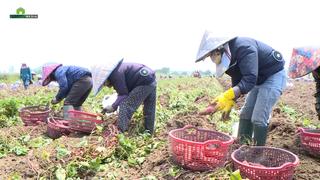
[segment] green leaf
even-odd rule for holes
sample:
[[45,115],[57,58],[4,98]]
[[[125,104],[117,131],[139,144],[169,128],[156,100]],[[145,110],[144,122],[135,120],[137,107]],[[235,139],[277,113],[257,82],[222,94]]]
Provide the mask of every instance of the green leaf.
[[0,158],[6,157],[7,154],[5,152],[1,152],[0,150]]
[[128,164],[129,166],[133,166],[137,165],[137,161],[133,158],[129,157],[128,160]]
[[12,153],[13,151],[16,155],[21,156],[26,155],[28,151],[28,148],[21,146],[14,146],[11,150]]
[[240,174],[240,171],[238,170],[235,171],[230,174],[230,180],[242,180],[242,178]]
[[31,136],[29,135],[23,135],[25,136],[21,136],[19,139],[22,143],[26,143],[30,141]]
[[178,176],[176,175],[180,172],[180,168],[176,166],[174,166],[170,168],[169,171],[169,175],[173,177]]
[[11,175],[10,176],[8,179],[11,180],[22,180],[22,179],[21,175],[17,172],[15,172]]
[[145,161],[145,157],[138,157],[140,158],[136,158],[138,159],[136,160],[139,165],[140,165]]
[[45,139],[42,137],[38,137],[33,139],[28,143],[29,145],[30,146],[34,148],[37,148],[45,146],[51,143],[52,141],[52,139]]
[[84,136],[81,141],[77,144],[77,147],[84,147],[88,145],[88,142],[86,138]]
[[56,147],[57,154],[57,158],[60,159],[70,154],[71,153],[68,149],[59,147],[57,149]]
[[90,160],[89,166],[90,164],[90,169],[97,170],[99,169],[102,162],[103,161],[99,158],[95,158],[95,159]]
[[75,177],[78,173],[78,164],[77,164],[73,162],[72,162],[68,164],[66,170],[67,168],[67,173],[68,177]]
[[60,166],[62,165],[59,165],[57,170],[55,171],[55,175],[58,180],[65,180],[66,178],[66,173],[65,169]]

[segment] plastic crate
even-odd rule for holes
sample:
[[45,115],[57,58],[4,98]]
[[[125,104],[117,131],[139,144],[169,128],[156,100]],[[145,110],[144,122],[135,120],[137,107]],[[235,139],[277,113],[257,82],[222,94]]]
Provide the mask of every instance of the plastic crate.
[[283,149],[270,147],[260,146],[242,146],[231,154],[232,161],[235,169],[239,169],[240,173],[243,178],[248,178],[251,180],[285,180],[292,179],[294,174],[294,168],[298,165],[299,161],[298,157],[294,154],[288,151]]
[[70,132],[69,121],[65,120],[61,118],[54,117],[50,117],[49,119],[48,117],[47,133],[50,138],[55,139],[61,137],[63,135],[69,135],[71,131]]
[[50,111],[49,107],[45,106],[30,106],[26,107],[19,109],[19,115],[26,126],[32,125],[31,126],[40,124],[38,123],[41,122],[46,122],[49,115]]
[[102,124],[103,122],[103,121],[99,119],[100,116],[96,114],[93,114],[81,111],[74,110],[70,110],[68,111],[69,117],[69,127],[73,130],[82,132],[86,133],[90,133],[94,130],[96,129],[96,125],[98,124]]
[[302,148],[314,156],[319,156],[320,154],[320,129],[319,129],[300,128],[298,130],[300,138],[300,141]]
[[191,170],[200,171],[210,170],[224,165],[229,149],[229,147],[234,141],[232,137],[226,134],[219,132],[197,128],[192,126],[187,126],[180,129],[173,130],[169,132],[169,150],[172,157],[175,162],[179,165],[183,167]]

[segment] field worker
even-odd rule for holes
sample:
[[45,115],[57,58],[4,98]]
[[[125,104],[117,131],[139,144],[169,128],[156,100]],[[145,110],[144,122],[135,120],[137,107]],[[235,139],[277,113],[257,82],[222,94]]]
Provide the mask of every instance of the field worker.
[[24,88],[27,89],[28,87],[32,82],[31,79],[32,81],[32,75],[30,69],[26,64],[27,63],[22,63],[20,70],[20,78],[23,82]]
[[52,81],[56,81],[59,85],[59,90],[55,97],[51,101],[52,104],[57,104],[65,98],[64,103],[63,110],[63,114],[64,118],[68,119],[68,111],[73,109],[82,111],[81,107],[84,102],[90,93],[92,88],[92,84],[91,73],[88,69],[76,66],[64,66],[61,64],[49,64],[42,67],[42,79],[43,77],[42,85],[44,86],[48,85]]
[[111,105],[104,108],[103,113],[109,113],[113,112],[119,108],[119,114],[117,124],[118,127],[121,132],[124,132],[128,130],[129,124],[134,112],[135,112],[142,103],[144,104],[143,110],[145,130],[153,135],[155,123],[156,101],[156,81],[155,72],[148,67],[142,64],[134,63],[129,63],[123,62],[123,58],[122,60],[118,61],[104,65],[97,65],[92,68],[93,82],[93,92],[95,96],[101,89],[103,85],[109,87],[113,87],[117,93],[117,97],[115,102]]
[[281,54],[268,45],[254,39],[245,37],[231,37],[227,38],[215,37],[211,32],[205,32],[196,58],[196,62],[203,60],[209,56],[216,66],[216,77],[220,77],[225,73],[231,77],[232,87],[225,92],[215,98],[213,102],[203,111],[199,113],[204,115],[214,113],[218,111],[222,111],[222,118],[228,118],[229,114],[237,99],[240,95],[248,94],[246,98],[245,103],[241,110],[239,123],[238,136],[242,144],[251,139],[253,133],[253,139],[256,146],[263,146],[266,142],[269,120],[273,107],[279,98],[286,85],[286,73],[284,69],[285,62]]
[[299,48],[294,48],[292,54],[290,61],[288,74],[290,78],[298,78],[307,75],[312,72],[316,85],[316,94],[315,92],[314,96],[316,99],[315,107],[319,121],[320,119],[320,48],[318,47],[301,47]]

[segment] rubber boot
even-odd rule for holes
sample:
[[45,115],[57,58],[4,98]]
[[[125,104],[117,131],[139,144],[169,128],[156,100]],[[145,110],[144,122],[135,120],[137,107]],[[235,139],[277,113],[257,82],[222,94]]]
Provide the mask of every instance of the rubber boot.
[[69,116],[68,112],[69,110],[73,110],[74,109],[72,105],[64,105],[63,108],[63,118],[67,120],[68,118],[69,120]]
[[251,120],[249,119],[240,119],[239,122],[238,133],[238,137],[240,140],[240,144],[250,144],[250,143],[252,140],[252,125],[253,127]]
[[73,108],[75,109],[73,110],[82,111],[82,106],[78,106]]
[[254,137],[255,145],[258,146],[265,146],[267,137],[268,127],[266,126],[267,127],[263,126],[259,126],[255,125],[253,127]]

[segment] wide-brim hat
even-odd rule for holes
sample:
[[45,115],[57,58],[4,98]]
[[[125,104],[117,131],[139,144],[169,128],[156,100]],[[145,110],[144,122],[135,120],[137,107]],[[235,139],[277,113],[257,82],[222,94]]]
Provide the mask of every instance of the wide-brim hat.
[[48,64],[43,66],[42,69],[42,76],[43,80],[42,82],[42,86],[44,86],[48,85],[51,82],[52,78],[51,80],[50,75],[59,67],[63,65],[61,64],[53,63],[55,64]]
[[320,47],[300,47],[298,48],[293,48],[292,54],[289,65],[288,74],[290,78],[298,78],[306,75],[318,68],[320,65]]
[[93,85],[93,93],[95,97],[98,93],[99,93],[102,88],[103,85],[115,68],[123,62],[123,59],[119,60],[110,62],[105,64],[95,65],[91,68],[92,77]]
[[198,52],[196,57],[196,61],[194,62],[198,62],[205,59],[209,54],[211,52],[222,46],[226,43],[236,38],[236,36],[226,37],[215,37],[213,34],[213,33],[206,31],[204,34],[200,44]]

